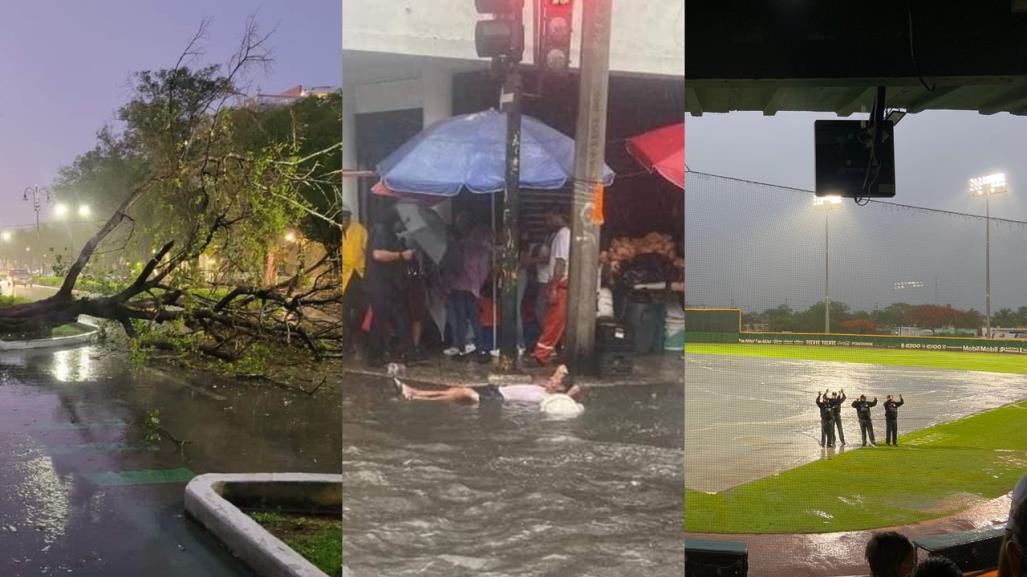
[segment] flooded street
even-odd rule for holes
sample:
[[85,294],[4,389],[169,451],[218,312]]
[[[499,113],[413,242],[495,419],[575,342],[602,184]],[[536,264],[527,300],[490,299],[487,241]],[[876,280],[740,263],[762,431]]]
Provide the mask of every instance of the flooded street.
[[849,451],[861,445],[862,439],[852,403],[861,394],[878,397],[879,403],[872,411],[877,442],[884,443],[885,429],[883,402],[888,394],[903,395],[906,403],[899,411],[899,435],[1027,398],[1027,375],[927,369],[911,367],[688,354],[685,366],[685,391],[688,398],[686,440],[686,486],[696,490],[719,491],[818,459],[827,453],[819,447],[820,429],[819,413],[814,401],[818,391],[844,389],[848,398],[842,409],[843,428]]
[[[0,355],[0,510],[0,575],[95,575],[230,576],[251,574],[199,526],[183,516],[182,499],[185,484],[193,475],[208,472],[256,472],[279,471],[338,473],[341,447],[338,392],[327,387],[310,397],[265,385],[223,382],[203,376],[177,377],[168,369],[134,367],[122,357],[107,357],[98,346]],[[160,410],[160,426],[187,444],[180,453],[173,442],[147,440],[146,415],[155,408]]]
[[682,576],[682,467],[683,401],[680,384],[599,388],[590,390],[583,417],[556,421],[541,414],[536,406],[507,403],[478,407],[400,400],[384,378],[349,376],[343,386],[344,552],[347,563],[358,577],[376,576],[587,577]]

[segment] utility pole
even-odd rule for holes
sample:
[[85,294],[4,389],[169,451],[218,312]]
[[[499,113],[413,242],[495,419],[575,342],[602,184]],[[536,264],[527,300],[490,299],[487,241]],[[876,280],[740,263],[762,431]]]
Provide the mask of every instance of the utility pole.
[[519,265],[519,235],[518,231],[521,134],[521,109],[522,83],[519,67],[524,49],[523,0],[474,0],[476,10],[479,14],[492,15],[490,19],[477,22],[475,30],[475,43],[478,56],[492,59],[493,70],[502,75],[504,82],[500,103],[507,122],[504,196],[501,224],[499,267],[501,319],[499,373],[516,373],[518,366],[517,333],[518,304],[517,297],[517,280]]
[[594,369],[595,325],[596,320],[599,243],[599,228],[594,218],[594,204],[598,194],[603,194],[602,186],[605,157],[612,0],[596,0],[583,3],[580,76],[572,211],[570,216],[572,237],[570,258],[566,341],[564,347],[568,363],[572,370],[589,372]]
[[507,120],[506,166],[504,199],[502,205],[502,236],[500,277],[501,297],[501,322],[499,371],[510,373],[518,369],[517,317],[518,319],[517,282],[519,266],[519,233],[518,220],[520,199],[519,190],[520,168],[522,79],[516,62],[509,62],[500,104]]

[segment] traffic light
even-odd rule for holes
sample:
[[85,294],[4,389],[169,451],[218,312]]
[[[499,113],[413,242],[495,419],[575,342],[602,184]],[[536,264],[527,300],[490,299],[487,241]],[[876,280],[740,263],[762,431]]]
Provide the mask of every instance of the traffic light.
[[494,18],[477,22],[475,33],[475,43],[478,56],[484,58],[491,58],[508,62],[521,62],[524,46],[523,8],[525,0],[475,0],[475,6],[478,14],[491,14]]
[[539,0],[539,14],[537,30],[536,53],[536,63],[545,71],[558,73],[567,71],[570,61],[570,49],[572,30],[573,0]]

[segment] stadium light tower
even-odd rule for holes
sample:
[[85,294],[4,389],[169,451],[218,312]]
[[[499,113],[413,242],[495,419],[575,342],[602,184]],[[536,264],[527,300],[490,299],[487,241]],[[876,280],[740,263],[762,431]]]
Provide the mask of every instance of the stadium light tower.
[[971,179],[969,183],[969,191],[972,197],[985,197],[986,213],[986,297],[986,338],[992,338],[991,323],[991,290],[990,267],[990,199],[992,195],[1003,193],[1008,191],[1005,173],[996,173]]
[[830,331],[829,261],[829,214],[831,210],[839,208],[842,202],[842,197],[835,195],[829,195],[814,198],[814,206],[820,209],[824,212],[825,222],[825,286],[824,284],[825,324],[824,333],[829,335]]

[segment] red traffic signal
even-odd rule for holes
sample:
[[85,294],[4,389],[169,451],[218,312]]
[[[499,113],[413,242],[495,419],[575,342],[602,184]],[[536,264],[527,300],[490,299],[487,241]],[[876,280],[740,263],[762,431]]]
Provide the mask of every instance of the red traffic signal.
[[569,68],[573,15],[573,0],[539,0],[539,14],[536,47],[536,63],[545,70],[551,72],[564,72]]
[[502,59],[513,62],[519,62],[522,58],[524,46],[523,5],[523,0],[475,0],[476,10],[481,14],[492,14],[492,19],[479,21],[476,25],[475,34],[475,43],[478,56],[485,58]]

